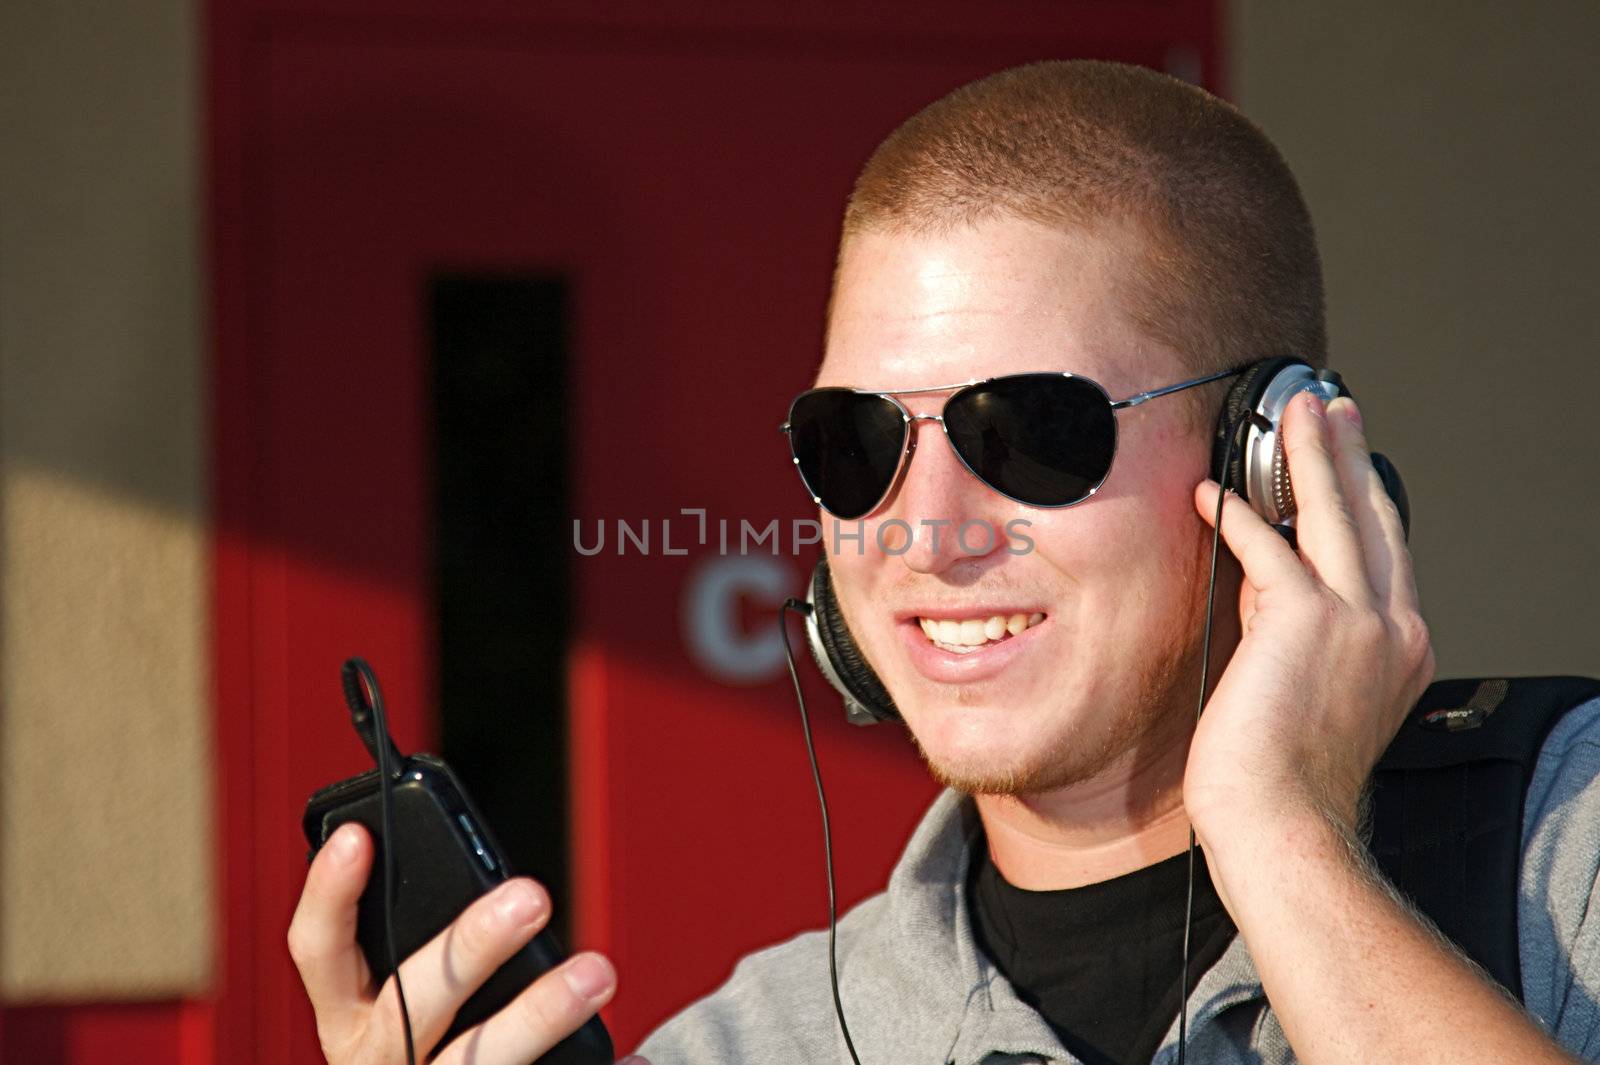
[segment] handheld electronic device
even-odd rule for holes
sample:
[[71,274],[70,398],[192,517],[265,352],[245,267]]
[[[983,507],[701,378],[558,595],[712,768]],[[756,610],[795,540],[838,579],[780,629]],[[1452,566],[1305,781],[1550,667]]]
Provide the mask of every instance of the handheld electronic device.
[[[354,726],[378,767],[318,790],[309,800],[302,823],[312,859],[335,830],[350,820],[362,824],[374,840],[376,850],[371,876],[358,904],[357,941],[376,980],[381,984],[397,965],[449,925],[471,902],[512,876],[491,832],[458,779],[443,760],[422,752],[403,758],[389,738],[378,681],[365,661],[354,657],[345,663],[341,679]],[[444,1048],[460,1033],[484,1021],[566,957],[548,931],[542,931],[498,969],[463,1005],[437,1046]],[[593,1018],[539,1059],[540,1065],[611,1065],[615,1057],[610,1038],[599,1017]]]

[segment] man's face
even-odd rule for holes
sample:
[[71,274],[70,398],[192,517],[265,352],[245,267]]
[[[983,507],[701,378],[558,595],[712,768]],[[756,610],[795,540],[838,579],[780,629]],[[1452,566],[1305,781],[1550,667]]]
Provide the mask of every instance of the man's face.
[[[1192,504],[1192,488],[1205,475],[1208,442],[1181,394],[1117,413],[1118,447],[1110,476],[1095,496],[1070,508],[1041,509],[1014,502],[985,486],[963,467],[936,422],[912,422],[917,447],[895,492],[866,520],[862,545],[846,541],[830,561],[844,617],[887,687],[931,767],[945,781],[972,792],[1028,793],[1086,780],[1115,764],[1159,757],[1184,742],[1196,676],[1204,588],[1201,561],[1209,540]],[[935,237],[865,233],[851,238],[840,265],[827,350],[817,383],[888,391],[922,388],[1029,371],[1067,371],[1091,377],[1116,399],[1195,376],[1175,352],[1140,334],[1130,322],[1122,264],[1134,254],[1133,237],[1058,231],[1024,220],[996,219]],[[1027,629],[963,653],[940,648],[921,622],[1008,620],[1019,614],[1044,618]],[[1026,553],[1011,554],[1001,536],[986,554],[964,552],[953,531],[976,519],[999,531],[1016,518],[1035,546]],[[911,412],[937,414],[949,392],[900,397]],[[917,532],[908,551],[891,555],[905,541],[897,527],[877,528],[898,518]],[[944,521],[936,551],[926,521]],[[985,546],[975,526],[968,547]]]

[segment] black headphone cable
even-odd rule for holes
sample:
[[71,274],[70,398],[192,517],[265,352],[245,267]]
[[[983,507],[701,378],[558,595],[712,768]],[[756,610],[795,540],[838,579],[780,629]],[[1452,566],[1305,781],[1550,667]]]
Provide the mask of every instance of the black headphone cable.
[[[1254,424],[1260,415],[1240,419],[1228,439],[1223,460],[1211,543],[1200,680],[1195,715],[1197,727],[1206,702],[1213,628],[1217,568],[1221,539],[1220,532],[1234,453],[1243,428]],[[1187,1034],[1188,971],[1190,959],[1196,864],[1197,840],[1191,820],[1189,831],[1187,883],[1180,980],[1180,1004],[1177,1065],[1185,1065]]]
[[345,698],[356,729],[376,761],[379,780],[382,832],[380,843],[384,875],[383,910],[387,957],[395,983],[403,1030],[407,1065],[416,1065],[411,1020],[400,974],[393,919],[395,882],[397,878],[393,822],[393,788],[395,779],[403,773],[403,760],[389,735],[382,694],[375,675],[365,659],[352,656],[344,665],[341,676]]
[[812,607],[790,596],[779,610],[778,621],[788,667],[794,687],[800,714],[806,746],[821,811],[829,909],[828,940],[829,971],[832,996],[841,1031],[852,1062],[856,1065],[861,1065],[847,1025],[839,989],[836,943],[837,906],[829,814],[821,775],[804,698],[787,630],[787,613],[793,611],[804,620],[810,616]]

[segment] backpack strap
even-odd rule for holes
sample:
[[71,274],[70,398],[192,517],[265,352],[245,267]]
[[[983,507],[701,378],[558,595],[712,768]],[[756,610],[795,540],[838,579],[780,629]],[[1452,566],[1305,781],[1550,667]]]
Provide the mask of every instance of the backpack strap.
[[1600,696],[1600,681],[1578,677],[1441,680],[1428,687],[1373,771],[1371,851],[1384,874],[1459,947],[1521,1001],[1517,909],[1524,797],[1545,739],[1567,710]]

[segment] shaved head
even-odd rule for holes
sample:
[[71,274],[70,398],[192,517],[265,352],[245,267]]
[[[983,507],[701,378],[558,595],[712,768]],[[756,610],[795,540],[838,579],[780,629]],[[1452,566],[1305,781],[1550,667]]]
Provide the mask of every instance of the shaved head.
[[1183,353],[1198,374],[1276,355],[1292,355],[1324,366],[1327,346],[1321,269],[1310,215],[1289,168],[1266,136],[1234,107],[1193,85],[1144,68],[1108,62],[1062,61],[1020,66],[963,86],[919,112],[892,133],[871,156],[855,184],[844,218],[841,252],[857,234],[870,231],[936,232],[1001,215],[1116,234],[1125,254],[1121,270],[1128,311],[1147,335]]

